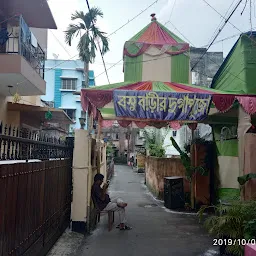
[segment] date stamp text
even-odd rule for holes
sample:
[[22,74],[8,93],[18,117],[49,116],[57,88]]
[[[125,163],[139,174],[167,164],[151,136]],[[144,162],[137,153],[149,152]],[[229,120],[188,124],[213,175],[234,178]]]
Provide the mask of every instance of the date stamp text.
[[246,246],[244,245],[249,244],[256,245],[256,239],[248,239],[250,240],[242,239],[233,239],[229,238],[227,239],[213,239],[213,244],[214,246],[231,245],[237,245]]

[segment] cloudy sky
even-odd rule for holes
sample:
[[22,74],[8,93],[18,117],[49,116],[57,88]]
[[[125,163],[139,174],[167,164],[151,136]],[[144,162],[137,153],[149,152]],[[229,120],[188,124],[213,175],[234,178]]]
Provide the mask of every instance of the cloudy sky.
[[[110,43],[110,51],[104,56],[111,83],[123,81],[122,62],[118,64],[110,69],[109,68],[122,59],[122,53],[124,42],[129,39],[149,23],[151,18],[150,13],[156,13],[157,20],[163,24],[170,20],[166,26],[172,31],[184,40],[197,47],[201,47],[209,44],[218,26],[223,23],[222,17],[206,4],[204,0],[106,0],[89,0],[90,7],[96,6],[101,8],[104,14],[104,18],[98,21],[98,25],[102,30],[109,34],[113,32],[133,18],[152,4],[147,10],[109,37]],[[48,42],[48,58],[53,58],[53,54],[59,55],[59,59],[69,59],[77,55],[76,42],[70,47],[64,43],[64,31],[70,22],[70,15],[76,10],[82,10],[87,12],[86,0],[48,0],[51,9],[59,30],[50,30]],[[255,0],[249,0],[247,5],[242,15],[246,0],[243,0],[237,10],[216,40],[217,41],[236,35],[235,37],[220,42],[213,45],[209,51],[223,51],[225,56],[227,54],[237,39],[240,32],[248,31],[255,27],[256,15]],[[96,81],[97,85],[108,84],[107,79],[99,52],[94,64],[89,67],[95,71]],[[220,13],[224,15],[238,3],[238,0],[205,0],[211,5]]]

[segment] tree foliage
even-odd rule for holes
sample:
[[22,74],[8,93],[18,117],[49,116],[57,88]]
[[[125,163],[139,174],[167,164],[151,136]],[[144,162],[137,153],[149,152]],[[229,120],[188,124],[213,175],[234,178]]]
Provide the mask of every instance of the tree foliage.
[[197,172],[201,174],[202,175],[206,175],[209,173],[202,167],[193,167],[191,161],[191,159],[187,153],[181,150],[181,149],[173,137],[170,138],[172,144],[177,151],[179,152],[181,159],[181,161],[183,165],[185,168],[186,175],[187,179],[191,182],[193,175]]
[[105,32],[100,30],[96,23],[98,18],[103,18],[103,13],[100,8],[96,7],[92,7],[90,12],[85,13],[82,11],[77,11],[71,16],[71,20],[76,22],[69,25],[65,33],[65,42],[71,46],[74,37],[80,37],[77,47],[79,54],[80,59],[86,63],[93,63],[95,59],[96,55],[96,51],[98,48],[97,44],[99,43],[101,49],[102,55],[109,51],[109,42]]

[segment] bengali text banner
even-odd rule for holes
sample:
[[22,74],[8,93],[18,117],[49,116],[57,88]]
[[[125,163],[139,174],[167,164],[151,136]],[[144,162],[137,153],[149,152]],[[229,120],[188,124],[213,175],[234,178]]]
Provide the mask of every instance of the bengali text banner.
[[125,117],[147,119],[165,120],[168,121],[173,120],[177,120],[200,121],[206,118],[208,114],[212,98],[210,94],[188,93],[157,92],[147,91],[129,91],[115,90],[113,93],[114,106],[116,115],[118,117]]

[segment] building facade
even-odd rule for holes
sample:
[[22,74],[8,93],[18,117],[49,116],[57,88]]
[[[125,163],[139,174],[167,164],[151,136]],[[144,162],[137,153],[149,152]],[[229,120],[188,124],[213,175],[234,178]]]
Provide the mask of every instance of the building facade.
[[[59,109],[54,109],[44,105],[40,97],[46,93],[45,68],[45,62],[47,50],[48,29],[57,29],[56,25],[50,9],[46,0],[43,5],[40,0],[4,0],[0,2],[0,91],[0,122],[11,125],[18,126],[25,129],[29,128],[33,130],[42,130],[44,126],[51,127],[58,123],[63,128],[72,122],[65,112]],[[46,113],[50,111],[51,118],[48,119]],[[34,15],[39,13],[41,15]]]
[[199,48],[191,47],[190,50],[190,65],[193,70],[191,71],[192,73],[192,83],[193,85],[210,87],[211,83],[212,83],[212,79],[216,73],[223,62],[224,58],[223,56],[223,52],[206,52],[207,48]]
[[103,128],[102,131],[103,137],[105,141],[110,142],[113,146],[114,152],[114,156],[117,157],[130,155],[134,155],[137,149],[141,148],[144,144],[142,131],[141,129],[132,127],[126,128],[120,127],[117,122],[116,124],[111,127],[107,128]]
[[[75,95],[74,93],[80,92],[82,88],[85,88],[84,63],[79,60],[68,60],[50,59],[46,61],[45,67],[46,71],[45,77],[46,83],[46,94],[40,98],[46,102],[52,107],[64,110],[74,123],[70,125],[70,132],[77,128],[81,128],[80,127],[79,117],[86,117],[81,105],[80,95]],[[94,71],[89,70],[89,87],[95,86]]]

